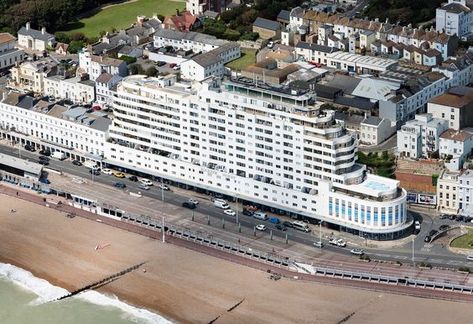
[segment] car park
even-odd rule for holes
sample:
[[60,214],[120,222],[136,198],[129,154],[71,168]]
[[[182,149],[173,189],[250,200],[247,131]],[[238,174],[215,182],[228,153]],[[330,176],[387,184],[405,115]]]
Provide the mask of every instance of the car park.
[[230,209],[225,209],[224,212],[225,214],[231,216],[235,216],[236,214],[236,212]]
[[287,231],[287,227],[284,226],[280,224],[278,224],[274,227],[276,227],[276,229],[283,231]]
[[183,207],[191,209],[195,209],[197,206],[191,202],[187,201],[185,202],[183,202],[182,205]]
[[170,189],[167,185],[163,184],[159,184],[158,187],[160,189],[166,191],[170,191]]
[[122,182],[118,182],[114,183],[114,185],[115,187],[123,189],[126,188],[126,184]]
[[450,227],[451,226],[444,224],[446,225],[442,225],[439,227],[439,231],[444,231],[449,229]]
[[264,231],[266,230],[266,226],[262,224],[259,224],[255,226],[256,229],[260,231]]
[[323,248],[324,245],[322,241],[317,241],[313,243],[314,246],[318,248]]
[[361,249],[359,248],[355,248],[351,250],[350,249],[350,253],[356,255],[363,255],[364,253],[365,252]]
[[133,182],[137,182],[138,180],[138,178],[134,175],[133,175],[128,178],[128,179]]
[[78,160],[74,160],[73,159],[72,164],[78,166],[82,166],[82,163]]
[[113,174],[113,170],[112,170],[108,168],[104,168],[103,170],[102,168],[102,173],[106,175],[111,175]]
[[145,178],[141,178],[140,180],[139,178],[139,182],[143,184],[148,186],[152,186],[153,184],[154,183],[150,180]]
[[125,178],[125,174],[121,172],[113,172],[113,175],[118,178]]

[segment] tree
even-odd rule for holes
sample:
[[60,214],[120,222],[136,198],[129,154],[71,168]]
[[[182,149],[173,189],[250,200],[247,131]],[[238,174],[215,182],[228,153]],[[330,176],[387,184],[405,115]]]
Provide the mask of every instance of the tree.
[[259,37],[259,34],[255,32],[245,32],[240,38],[240,40],[256,41]]
[[69,44],[71,42],[71,38],[68,34],[60,32],[56,32],[58,33],[55,33],[55,37],[57,42],[65,43]]
[[153,77],[157,75],[158,73],[157,69],[153,66],[152,66],[148,68],[145,73],[148,77]]
[[237,41],[240,37],[240,33],[238,31],[227,28],[224,33],[223,35],[223,39],[224,38],[231,41]]
[[69,53],[74,54],[78,53],[84,46],[84,41],[80,40],[74,40],[69,43],[69,47],[68,49]]
[[131,57],[126,55],[123,55],[119,58],[122,60],[126,62],[128,66],[129,65],[134,63],[138,60],[134,57]]
[[145,74],[145,72],[141,65],[139,64],[133,64],[128,67],[130,75]]

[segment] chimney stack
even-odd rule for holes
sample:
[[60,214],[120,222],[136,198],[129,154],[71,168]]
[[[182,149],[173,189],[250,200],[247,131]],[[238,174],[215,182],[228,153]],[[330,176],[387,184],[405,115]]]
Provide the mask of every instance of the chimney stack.
[[30,28],[30,22],[27,22],[26,25],[26,30],[29,30]]
[[45,27],[43,27],[41,28],[41,32],[43,35],[47,32],[46,31]]

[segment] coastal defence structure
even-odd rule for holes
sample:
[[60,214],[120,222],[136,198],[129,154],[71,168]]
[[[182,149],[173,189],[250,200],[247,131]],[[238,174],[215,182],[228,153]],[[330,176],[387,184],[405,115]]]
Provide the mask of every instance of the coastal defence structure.
[[[247,266],[281,276],[298,279],[344,285],[358,288],[376,290],[388,290],[392,293],[439,299],[473,301],[473,285],[469,284],[468,276],[458,280],[459,276],[450,272],[445,271],[435,276],[430,272],[425,273],[416,269],[395,267],[387,268],[388,273],[380,272],[373,272],[373,264],[367,264],[363,271],[362,264],[357,263],[351,268],[349,263],[345,263],[343,267],[332,265],[324,265],[322,261],[315,266],[299,260],[295,260],[272,253],[249,249],[245,246],[224,241],[214,238],[205,237],[198,233],[169,224],[163,228],[163,224],[143,215],[129,215],[121,220],[100,215],[65,204],[48,205],[40,195],[22,192],[18,198],[54,208],[91,220],[156,239],[166,236],[166,242]],[[78,289],[75,293],[97,286],[133,270],[136,266],[130,268],[82,288]],[[0,193],[16,196],[14,187],[0,186]]]

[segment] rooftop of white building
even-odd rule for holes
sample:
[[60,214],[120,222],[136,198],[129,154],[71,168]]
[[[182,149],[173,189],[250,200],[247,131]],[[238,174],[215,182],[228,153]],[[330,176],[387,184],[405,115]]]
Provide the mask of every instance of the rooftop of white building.
[[368,68],[375,69],[386,69],[398,63],[396,60],[377,57],[371,56],[367,56],[345,52],[338,51],[333,53],[329,54],[332,60],[336,60],[342,62],[350,63],[354,63]]

